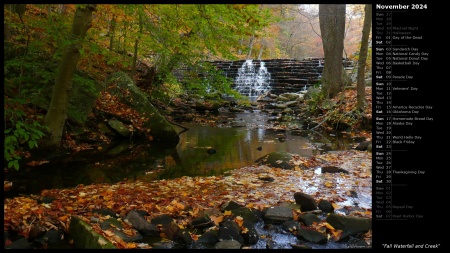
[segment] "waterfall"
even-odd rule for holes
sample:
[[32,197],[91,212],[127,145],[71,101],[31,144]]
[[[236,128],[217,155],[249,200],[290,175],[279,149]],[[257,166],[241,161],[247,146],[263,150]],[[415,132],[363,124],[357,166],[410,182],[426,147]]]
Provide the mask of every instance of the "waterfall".
[[235,79],[235,89],[240,93],[249,97],[256,97],[270,90],[271,90],[270,84],[271,80],[271,76],[266,67],[264,62],[260,60],[260,66],[258,70],[256,70],[253,60],[246,60],[238,71],[237,76]]

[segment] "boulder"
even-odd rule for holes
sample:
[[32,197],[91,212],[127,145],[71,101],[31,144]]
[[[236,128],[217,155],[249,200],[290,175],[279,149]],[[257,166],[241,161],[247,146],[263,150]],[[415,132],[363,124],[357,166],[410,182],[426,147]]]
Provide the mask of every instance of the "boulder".
[[177,144],[179,140],[179,137],[174,128],[158,111],[150,102],[145,95],[134,83],[132,79],[124,72],[117,72],[110,75],[105,82],[105,89],[112,95],[117,95],[119,98],[119,102],[124,104],[139,113],[140,118],[143,119],[143,128],[150,131],[150,133],[154,140]]
[[317,204],[314,198],[311,196],[307,194],[300,192],[296,192],[294,195],[295,202],[301,206],[301,211],[303,212],[315,210],[317,209]]

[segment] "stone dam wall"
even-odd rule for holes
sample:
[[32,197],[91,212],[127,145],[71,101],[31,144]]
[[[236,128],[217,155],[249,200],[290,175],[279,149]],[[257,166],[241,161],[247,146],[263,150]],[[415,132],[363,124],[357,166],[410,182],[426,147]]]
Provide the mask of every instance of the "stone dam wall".
[[[301,60],[293,59],[277,59],[255,60],[252,61],[255,69],[259,69],[262,60],[271,76],[270,84],[272,93],[277,95],[289,92],[297,92],[303,89],[305,89],[313,85],[320,83],[324,60],[323,58],[310,58]],[[224,71],[225,76],[235,80],[238,75],[238,71],[242,66],[246,60],[239,60],[235,61],[206,61],[214,65],[219,69]],[[183,78],[183,69],[178,69],[173,73],[178,79],[181,82]],[[352,66],[352,62],[343,60],[344,67]]]

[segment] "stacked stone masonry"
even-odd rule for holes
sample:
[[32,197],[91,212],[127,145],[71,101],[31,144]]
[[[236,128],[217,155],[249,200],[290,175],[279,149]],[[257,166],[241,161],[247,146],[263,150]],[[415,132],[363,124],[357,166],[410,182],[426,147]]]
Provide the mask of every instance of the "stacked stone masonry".
[[[277,59],[253,60],[256,69],[259,69],[262,60],[264,62],[267,69],[271,76],[271,93],[279,95],[280,94],[290,92],[297,92],[319,83],[320,81],[323,68],[324,60],[323,58],[308,58],[303,60],[291,59]],[[219,69],[224,71],[224,75],[234,80],[236,79],[238,73],[238,69],[241,68],[245,60],[239,60],[235,61],[207,61],[214,65]],[[182,68],[175,71],[174,73],[180,82],[183,80],[183,70]],[[352,62],[343,60],[344,66],[348,67],[352,66]]]

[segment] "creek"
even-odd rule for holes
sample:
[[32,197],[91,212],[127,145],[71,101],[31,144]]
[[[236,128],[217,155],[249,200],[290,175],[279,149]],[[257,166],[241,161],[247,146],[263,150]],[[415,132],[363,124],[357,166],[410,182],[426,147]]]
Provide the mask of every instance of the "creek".
[[124,140],[113,145],[99,155],[91,150],[82,151],[76,154],[67,154],[62,158],[34,167],[25,165],[18,171],[11,170],[5,173],[5,179],[14,183],[10,191],[5,192],[5,197],[12,197],[22,194],[38,194],[45,189],[65,188],[74,187],[80,184],[84,185],[106,183],[111,184],[128,180],[150,181],[160,179],[168,179],[186,176],[209,176],[222,174],[229,170],[235,169],[255,164],[255,160],[272,152],[283,151],[306,156],[310,156],[324,151],[349,149],[355,144],[351,139],[332,134],[321,134],[313,131],[306,137],[295,135],[289,131],[278,131],[266,127],[268,116],[264,113],[255,110],[254,112],[234,113],[227,115],[231,120],[231,124],[223,124],[213,127],[206,124],[182,123],[188,130],[180,134],[180,141],[176,147],[168,147],[161,143],[154,142],[150,143]]

